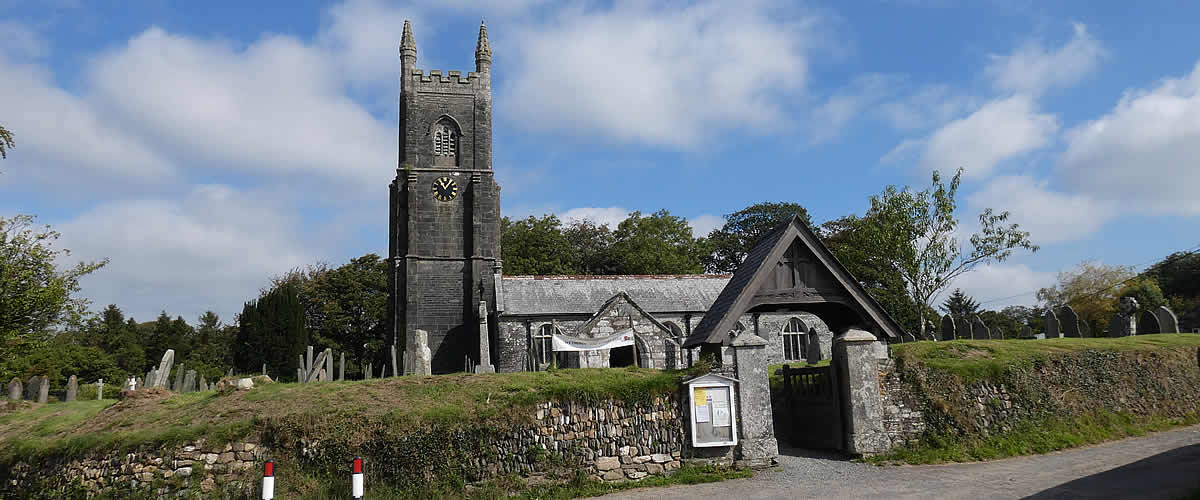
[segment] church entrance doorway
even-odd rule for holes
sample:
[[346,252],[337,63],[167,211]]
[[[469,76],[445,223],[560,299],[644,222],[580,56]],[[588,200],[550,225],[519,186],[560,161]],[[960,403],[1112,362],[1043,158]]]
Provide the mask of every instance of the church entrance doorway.
[[635,366],[635,360],[634,345],[626,346],[612,348],[610,351],[610,367],[618,367]]

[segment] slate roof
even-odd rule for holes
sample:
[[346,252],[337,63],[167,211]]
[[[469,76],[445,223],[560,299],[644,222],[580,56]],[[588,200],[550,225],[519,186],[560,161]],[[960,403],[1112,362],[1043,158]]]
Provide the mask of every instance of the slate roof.
[[684,343],[684,347],[691,348],[704,343],[720,343],[740,315],[744,313],[757,287],[755,281],[762,273],[764,263],[778,260],[794,239],[799,239],[812,251],[817,260],[826,267],[846,290],[865,314],[863,319],[876,323],[887,337],[898,338],[904,334],[903,328],[870,296],[803,221],[796,215],[790,220],[782,224],[763,237],[748,254],[706,314]]
[[503,315],[594,314],[618,293],[623,292],[640,307],[649,313],[700,312],[708,310],[726,285],[732,275],[625,275],[603,276],[503,276]]

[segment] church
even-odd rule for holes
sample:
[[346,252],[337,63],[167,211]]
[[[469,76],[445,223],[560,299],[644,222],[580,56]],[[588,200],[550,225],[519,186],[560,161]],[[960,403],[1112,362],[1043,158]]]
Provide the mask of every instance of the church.
[[[431,373],[545,370],[549,367],[605,367],[634,366],[665,369],[686,367],[697,360],[701,348],[726,345],[734,333],[750,330],[770,343],[769,363],[828,358],[833,335],[852,327],[867,330],[884,340],[899,340],[905,332],[865,291],[797,216],[763,238],[733,275],[583,276],[505,276],[501,256],[500,187],[495,180],[492,159],[491,49],[484,24],[478,32],[474,72],[420,70],[410,22],[406,21],[402,33],[398,169],[389,189],[389,288],[388,323],[394,342],[403,344],[406,353],[427,351]],[[418,373],[410,362],[405,362],[404,373]]]

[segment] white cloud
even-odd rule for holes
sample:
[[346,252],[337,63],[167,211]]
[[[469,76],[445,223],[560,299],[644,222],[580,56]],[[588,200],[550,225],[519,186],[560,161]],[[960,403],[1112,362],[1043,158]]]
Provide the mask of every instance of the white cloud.
[[887,122],[898,130],[909,130],[922,129],[943,124],[977,107],[977,99],[961,93],[948,85],[928,85],[901,99],[882,103],[877,110]]
[[1092,235],[1101,229],[1105,223],[1117,215],[1116,207],[1111,204],[1096,200],[1084,195],[1049,191],[1046,181],[1039,181],[1027,176],[1003,176],[992,179],[982,188],[968,197],[968,204],[975,213],[985,208],[1011,212],[1009,222],[1020,224],[1022,229],[1031,233],[1031,238],[1036,245],[1079,240]]
[[624,208],[618,207],[576,207],[568,210],[559,214],[559,218],[563,221],[567,223],[582,221],[588,221],[600,225],[606,225],[615,230],[618,224],[628,217],[630,211]]
[[1085,25],[1074,22],[1072,39],[1056,49],[1047,49],[1038,41],[1029,41],[1008,55],[992,55],[984,73],[999,91],[1031,95],[1037,95],[1049,89],[1070,87],[1093,72],[1108,53],[1101,43],[1089,34]]
[[1054,283],[1056,278],[1056,273],[1035,271],[1023,264],[1000,263],[980,266],[974,270],[960,276],[938,297],[934,299],[936,304],[940,304],[948,294],[956,288],[961,288],[965,293],[981,303],[983,309],[998,310],[1011,305],[1030,305],[1036,302],[1036,290]]
[[539,130],[566,130],[628,142],[682,148],[696,148],[705,138],[724,131],[765,132],[790,124],[785,104],[803,91],[808,75],[807,52],[816,41],[819,17],[807,14],[792,18],[761,1],[732,3],[712,0],[682,7],[672,2],[657,4],[619,2],[609,10],[565,8],[549,16],[549,24],[509,28],[511,35],[497,43],[496,56],[510,58],[509,80],[495,102],[518,122]]
[[820,143],[837,137],[850,122],[864,111],[887,96],[897,83],[897,79],[888,75],[876,74],[867,74],[856,78],[848,87],[833,94],[816,109],[811,120],[810,131],[810,140],[814,143]]
[[983,176],[989,174],[1000,162],[1041,148],[1051,143],[1059,127],[1058,121],[1055,116],[1038,112],[1035,103],[1029,98],[1021,95],[989,102],[973,113],[965,117],[951,122],[932,134],[926,141],[919,163],[927,170],[953,171],[960,167],[965,168],[967,176]]
[[192,321],[206,309],[213,309],[229,323],[244,301],[255,297],[270,276],[314,261],[298,231],[299,223],[285,206],[271,201],[260,193],[237,191],[225,185],[198,186],[179,200],[151,199],[127,200],[104,203],[57,227],[62,234],[62,246],[72,250],[71,260],[96,260],[109,256],[111,263],[83,280],[83,291],[98,308],[113,302],[141,321],[152,319],[162,309]]
[[1164,80],[1152,89],[1128,90],[1108,114],[1070,130],[1066,135],[1067,148],[1059,164],[1059,172],[1066,183],[1079,190],[1102,198],[1123,202],[1127,210],[1152,213],[1200,215],[1200,126],[1200,62],[1189,75]]
[[174,152],[197,168],[254,171],[278,175],[316,173],[336,183],[376,187],[390,179],[393,169],[386,168],[397,155],[392,127],[377,120],[343,93],[343,83],[329,55],[287,36],[269,36],[241,50],[229,44],[216,41],[198,41],[152,28],[130,40],[127,45],[92,62],[89,74],[97,101],[119,121]]
[[0,56],[0,103],[5,127],[14,133],[17,144],[3,169],[21,177],[39,179],[59,187],[69,184],[113,177],[149,182],[167,180],[176,174],[174,163],[149,146],[135,134],[115,124],[86,100],[56,87],[51,75],[41,66],[7,60]]
[[[360,86],[372,87],[389,83],[394,93],[398,91],[400,63],[398,51],[402,26],[406,19],[412,21],[419,51],[422,46],[421,41],[430,39],[434,33],[434,25],[423,23],[418,9],[386,3],[378,0],[351,0],[331,7],[327,10],[323,24],[317,38],[320,45],[337,56],[330,60],[341,68],[346,80]],[[388,101],[396,100],[393,94]]]
[[695,237],[705,237],[713,230],[722,227],[726,222],[723,217],[714,215],[701,215],[688,220],[689,224]]

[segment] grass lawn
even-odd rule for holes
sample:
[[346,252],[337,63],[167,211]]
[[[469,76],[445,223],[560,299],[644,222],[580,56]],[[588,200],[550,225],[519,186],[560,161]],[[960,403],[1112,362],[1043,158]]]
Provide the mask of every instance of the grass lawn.
[[18,406],[0,413],[0,464],[47,455],[74,456],[93,449],[127,449],[141,445],[165,445],[203,438],[218,443],[248,435],[265,419],[324,420],[334,415],[346,419],[386,418],[392,426],[417,426],[425,424],[461,425],[493,421],[510,422],[531,418],[529,409],[542,400],[591,401],[611,398],[633,403],[676,391],[686,373],[630,368],[613,369],[582,369],[496,374],[457,374],[434,376],[410,376],[362,381],[329,382],[316,384],[274,383],[258,385],[254,389],[221,394],[214,391],[182,394],[166,393],[122,401],[108,400]]
[[897,344],[890,347],[893,358],[916,360],[931,368],[952,372],[966,380],[976,380],[998,376],[1011,367],[1024,366],[1036,359],[1045,359],[1055,354],[1090,350],[1113,351],[1151,351],[1200,347],[1200,335],[1186,334],[1154,334],[1117,338],[1064,338],[1037,340],[962,340],[935,342],[927,341]]

